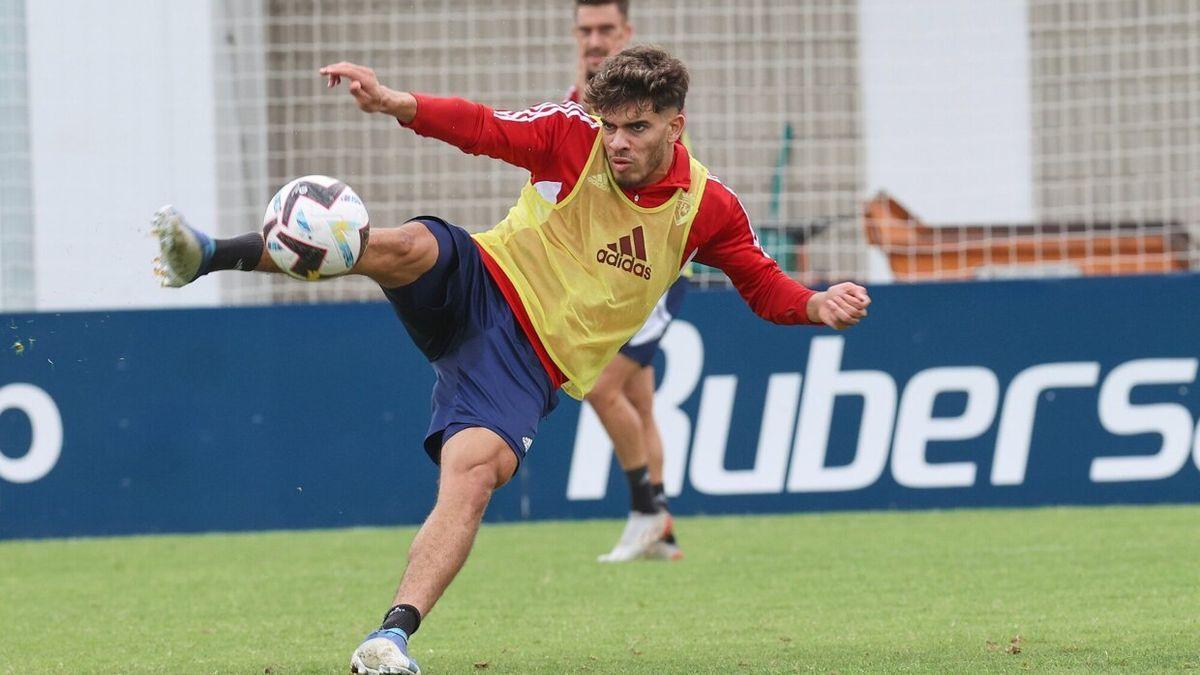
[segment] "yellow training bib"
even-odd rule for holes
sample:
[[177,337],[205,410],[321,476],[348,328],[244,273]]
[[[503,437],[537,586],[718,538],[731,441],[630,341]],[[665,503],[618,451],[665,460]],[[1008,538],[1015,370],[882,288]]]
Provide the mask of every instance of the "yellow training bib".
[[474,235],[477,242],[499,265],[513,285],[546,351],[568,380],[562,389],[579,400],[592,389],[600,372],[644,322],[660,298],[678,277],[688,236],[707,181],[708,170],[693,158],[690,163],[690,190],[679,190],[659,207],[642,208],[625,196],[611,174],[599,134],[589,158],[571,193],[558,203],[550,203],[528,182],[506,218],[489,231]]

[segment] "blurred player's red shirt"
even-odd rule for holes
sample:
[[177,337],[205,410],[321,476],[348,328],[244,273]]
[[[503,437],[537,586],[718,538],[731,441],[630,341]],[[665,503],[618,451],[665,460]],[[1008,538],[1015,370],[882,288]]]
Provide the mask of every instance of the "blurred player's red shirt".
[[[549,202],[570,194],[587,161],[601,127],[577,103],[547,103],[519,112],[495,111],[487,106],[458,98],[446,98],[417,94],[417,115],[407,126],[417,133],[455,145],[467,153],[492,157],[530,171],[530,181]],[[788,277],[763,250],[736,195],[711,174],[686,243],[684,262],[691,260],[723,270],[756,315],[778,324],[808,323],[807,301],[814,292]],[[648,209],[663,204],[680,188],[690,189],[689,155],[682,143],[676,142],[670,171],[660,182],[633,190],[623,189],[629,199]],[[546,367],[556,387],[566,380],[545,352],[511,283],[484,251],[483,259]]]

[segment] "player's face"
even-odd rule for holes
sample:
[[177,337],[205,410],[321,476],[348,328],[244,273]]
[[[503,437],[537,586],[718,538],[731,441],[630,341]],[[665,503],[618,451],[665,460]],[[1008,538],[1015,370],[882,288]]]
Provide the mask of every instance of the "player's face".
[[624,188],[637,188],[654,183],[664,177],[670,168],[674,142],[679,139],[684,127],[684,117],[677,109],[670,108],[657,113],[648,106],[631,104],[623,109],[601,113],[603,139],[607,160],[618,185]]
[[632,33],[632,27],[628,24],[615,3],[595,6],[583,5],[576,8],[574,32],[578,48],[578,56],[589,80],[599,69],[601,64],[606,57],[619,51],[626,46]]

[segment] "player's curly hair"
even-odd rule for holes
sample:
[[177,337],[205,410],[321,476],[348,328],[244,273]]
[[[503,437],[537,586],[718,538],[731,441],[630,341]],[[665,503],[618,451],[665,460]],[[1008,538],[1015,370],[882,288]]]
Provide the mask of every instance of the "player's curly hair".
[[606,59],[599,70],[586,85],[585,99],[594,110],[601,113],[621,109],[630,104],[651,108],[657,113],[670,108],[683,109],[689,85],[689,74],[686,66],[662,48],[650,45],[639,45],[625,50]]

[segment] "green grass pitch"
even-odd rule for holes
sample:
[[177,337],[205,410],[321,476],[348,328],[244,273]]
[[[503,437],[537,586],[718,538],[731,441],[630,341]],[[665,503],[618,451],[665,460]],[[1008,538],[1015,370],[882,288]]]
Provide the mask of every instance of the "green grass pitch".
[[[1016,672],[1175,671],[1200,669],[1200,506],[863,513],[678,519],[677,530],[688,557],[679,563],[647,562],[607,567],[594,561],[619,535],[619,521],[558,522],[485,526],[466,568],[412,641],[413,651],[426,673],[567,673]],[[349,653],[387,608],[413,528],[0,542],[0,673],[346,673]]]

